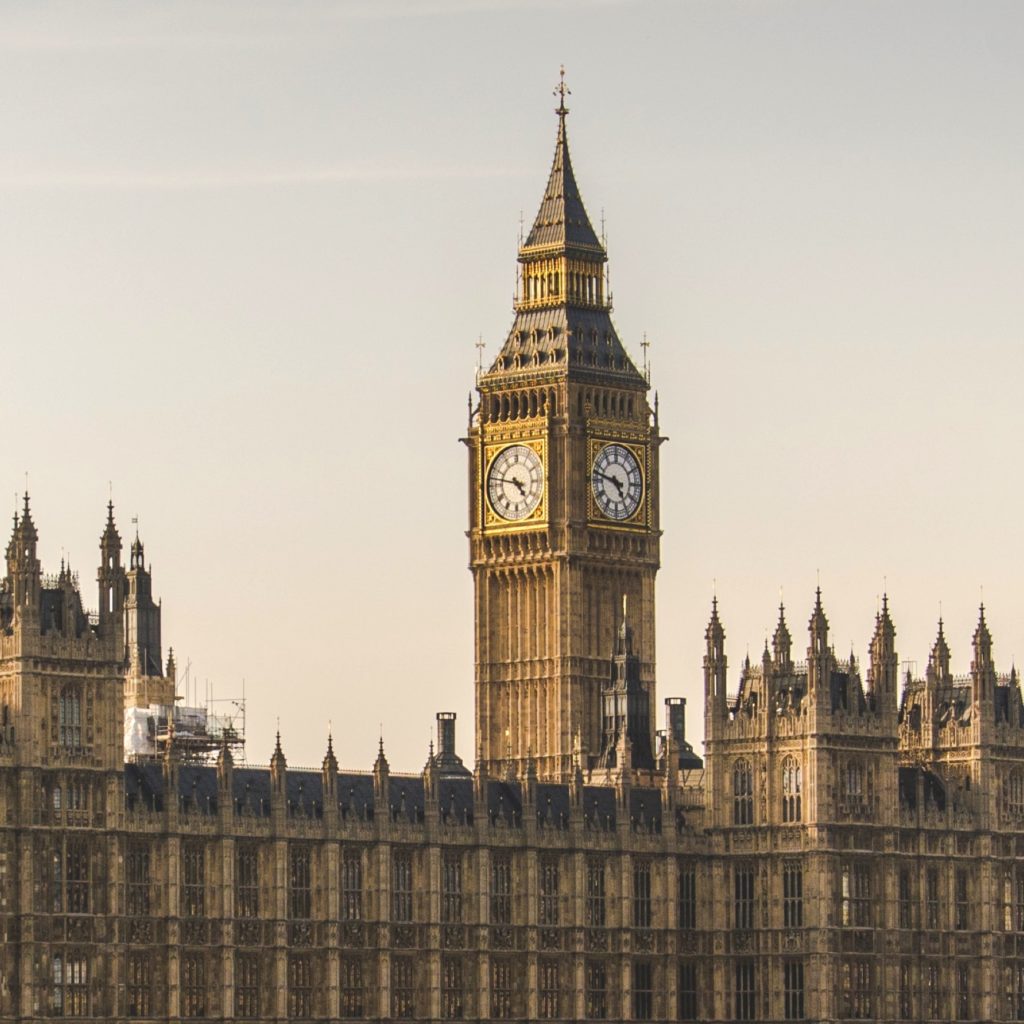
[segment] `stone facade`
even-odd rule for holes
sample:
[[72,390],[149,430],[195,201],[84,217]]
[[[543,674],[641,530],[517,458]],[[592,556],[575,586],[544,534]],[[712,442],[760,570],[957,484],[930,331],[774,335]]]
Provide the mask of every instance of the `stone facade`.
[[162,660],[160,610],[137,536],[126,568],[111,506],[101,538],[96,613],[86,612],[75,572],[43,576],[28,496],[13,526],[0,607],[0,1019],[147,1020],[811,1020],[1024,1021],[1024,704],[1017,674],[997,674],[982,608],[969,677],[954,679],[942,624],[923,679],[900,678],[888,599],[879,608],[866,671],[834,654],[820,592],[813,603],[804,662],[796,662],[784,611],[759,663],[746,659],[731,691],[717,601],[705,631],[705,765],[685,741],[685,701],[667,700],[664,731],[654,732],[654,579],[658,566],[658,425],[646,382],[616,338],[604,278],[605,248],[589,224],[569,162],[563,92],[554,163],[539,216],[523,245],[515,322],[501,353],[481,376],[465,442],[470,454],[470,558],[475,582],[477,759],[471,772],[457,754],[454,715],[438,715],[438,742],[418,775],[392,773],[382,746],[371,773],[341,771],[330,740],[320,770],[288,768],[279,738],[268,769],[237,764],[227,740],[213,764],[171,724],[154,755],[125,759],[124,723],[140,708],[174,703],[174,659]]

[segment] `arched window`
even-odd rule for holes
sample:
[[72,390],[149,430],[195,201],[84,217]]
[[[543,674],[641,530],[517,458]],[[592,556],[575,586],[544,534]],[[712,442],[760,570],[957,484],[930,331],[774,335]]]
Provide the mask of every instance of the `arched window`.
[[753,824],[753,786],[751,765],[748,761],[741,759],[734,763],[733,779],[734,825],[748,825]]
[[60,692],[58,712],[59,738],[60,746],[66,750],[77,751],[82,749],[82,724],[81,693],[77,686],[67,686]]
[[858,760],[851,760],[847,762],[843,781],[844,793],[846,797],[861,798],[864,794],[864,767]]
[[1003,785],[1003,800],[1005,813],[1013,817],[1018,817],[1024,815],[1024,773],[1019,769],[1014,769],[1004,776]]
[[784,822],[798,822],[802,820],[802,770],[797,759],[788,755],[784,760],[782,766],[782,817]]

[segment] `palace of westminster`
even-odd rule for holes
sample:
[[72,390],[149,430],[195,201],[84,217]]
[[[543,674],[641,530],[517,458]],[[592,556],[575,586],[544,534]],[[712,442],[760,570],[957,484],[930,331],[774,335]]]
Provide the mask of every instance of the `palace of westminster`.
[[659,565],[659,425],[647,382],[615,334],[606,286],[606,248],[588,220],[569,159],[564,86],[560,88],[555,155],[538,215],[521,245],[514,322],[494,362],[481,370],[468,430],[470,565],[474,581],[476,745],[467,767],[456,751],[454,714],[437,715],[437,742],[419,775],[392,774],[382,746],[371,772],[342,771],[329,741],[320,771],[289,770],[279,737],[268,769],[245,765],[231,727],[204,733],[201,716],[177,705],[174,657],[163,658],[159,606],[137,534],[125,565],[112,505],[100,541],[97,612],[86,612],[75,573],[42,574],[29,496],[14,521],[0,598],[0,1019],[299,1021],[401,1020],[1024,1021],[1024,704],[1018,677],[997,672],[983,607],[976,623],[970,675],[954,677],[941,621],[923,678],[901,678],[888,600],[879,607],[867,667],[835,657],[819,590],[804,642],[792,638],[784,611],[759,661],[747,657],[730,685],[720,611],[712,604],[704,658],[705,758],[686,743],[683,699],[665,701],[663,730],[655,706],[655,578]]

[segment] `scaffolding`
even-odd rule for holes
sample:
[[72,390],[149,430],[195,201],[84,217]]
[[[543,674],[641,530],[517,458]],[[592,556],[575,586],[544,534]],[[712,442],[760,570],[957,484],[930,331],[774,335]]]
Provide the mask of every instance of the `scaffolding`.
[[245,698],[211,700],[203,708],[178,705],[151,705],[147,707],[126,708],[124,715],[124,743],[126,759],[134,762],[164,758],[169,741],[173,743],[173,751],[176,759],[186,763],[208,763],[214,760],[221,749],[228,746],[235,758],[244,758],[245,730]]

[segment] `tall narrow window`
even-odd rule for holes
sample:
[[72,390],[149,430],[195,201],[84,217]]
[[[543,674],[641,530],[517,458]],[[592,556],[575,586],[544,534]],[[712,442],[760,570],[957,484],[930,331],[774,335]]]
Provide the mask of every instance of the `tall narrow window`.
[[491,964],[491,1017],[495,1019],[510,1019],[512,1015],[513,991],[513,967],[511,961],[503,958],[493,958]]
[[873,1018],[873,995],[872,962],[866,959],[851,959],[842,964],[842,991],[841,1016],[848,1019],[869,1020]]
[[342,1016],[351,1019],[361,1019],[364,1015],[364,977],[362,960],[345,958],[342,962],[341,980],[342,978],[341,1004]]
[[145,1018],[153,1015],[152,985],[154,972],[152,963],[148,954],[140,953],[129,953],[126,958],[125,975],[126,1015],[130,1018]]
[[654,990],[654,973],[653,964],[645,959],[633,962],[632,979],[632,1007],[634,1020],[651,1020],[653,1016]]
[[783,794],[782,809],[782,822],[793,823],[802,821],[802,781],[801,768],[796,758],[788,755],[784,760],[782,766],[782,790]]
[[740,758],[734,763],[733,774],[733,817],[734,825],[749,825],[753,823],[753,780],[750,762]]
[[88,847],[84,841],[70,839],[65,842],[64,860],[65,912],[71,914],[85,914],[90,912],[91,896],[90,861]]
[[962,1021],[971,1020],[970,999],[970,969],[968,964],[962,963],[957,965],[956,972],[957,1019]]
[[392,859],[392,922],[397,923],[407,923],[413,921],[413,864],[411,851],[405,850],[395,850]]
[[342,900],[341,911],[342,921],[362,921],[363,880],[362,869],[362,855],[359,849],[346,849],[343,854],[342,861],[342,889],[341,896]]
[[1017,867],[1014,878],[1013,903],[1014,909],[1013,915],[1014,925],[1014,930],[1020,932],[1024,932],[1024,868]]
[[791,959],[783,961],[783,981],[784,1015],[786,1020],[803,1020],[805,1016],[804,1005],[804,965],[802,960]]
[[944,1013],[944,996],[941,980],[943,976],[937,963],[931,961],[926,968],[926,975],[925,992],[928,1010],[927,1019],[941,1019]]
[[1014,988],[1012,996],[1013,1002],[1012,1013],[1013,1011],[1013,1019],[1019,1021],[1024,1021],[1024,961],[1019,961],[1011,967],[1014,984]]
[[749,866],[739,866],[734,869],[734,902],[733,927],[738,930],[751,930],[754,925],[754,869]]
[[150,854],[148,844],[134,843],[129,846],[125,860],[125,870],[126,890],[125,907],[128,917],[136,919],[149,916],[151,912]]
[[184,917],[205,917],[205,847],[198,843],[185,843],[182,853],[182,912]]
[[442,1018],[448,1020],[459,1019],[463,1018],[463,967],[461,959],[454,957],[447,957],[442,962],[441,1005]]
[[559,923],[559,865],[557,859],[545,857],[540,863],[539,924],[543,927],[556,927]]
[[511,924],[512,915],[511,908],[511,860],[508,854],[492,854],[491,871],[490,917],[492,924],[504,925]]
[[841,882],[842,922],[844,926],[855,927],[871,927],[871,868],[867,863],[857,862],[851,865],[844,865],[841,874]]
[[182,1017],[196,1019],[205,1018],[207,1011],[206,980],[205,962],[203,954],[187,954],[181,957],[181,995]]
[[901,1020],[913,1020],[913,969],[911,961],[902,961],[900,965],[899,988],[899,1011]]
[[604,861],[596,858],[591,858],[587,863],[586,888],[586,903],[585,907],[586,925],[591,928],[605,928],[605,874]]
[[259,915],[259,887],[258,850],[254,845],[240,844],[236,849],[235,900],[235,917],[245,919],[256,919]]
[[235,960],[235,996],[236,1016],[242,1018],[255,1018],[260,1016],[259,996],[260,986],[259,955],[238,953]]
[[81,691],[78,686],[67,686],[61,691],[58,701],[59,742],[61,747],[70,752],[79,752],[82,748],[82,704]]
[[697,966],[693,961],[682,961],[679,965],[679,971],[677,991],[677,1018],[681,1021],[696,1021],[698,1017],[698,999]]
[[734,966],[735,974],[734,992],[735,1018],[739,1021],[755,1020],[757,1011],[756,988],[756,966],[753,960],[745,958],[736,961]]
[[391,973],[392,1017],[396,1019],[412,1019],[415,1014],[415,997],[414,960],[409,956],[392,956]]
[[558,966],[557,961],[549,960],[541,960],[538,964],[538,1015],[540,1019],[556,1019],[561,1016],[559,1012],[559,996],[560,990]]
[[937,868],[927,868],[925,875],[925,906],[926,928],[930,930],[939,929],[940,913],[939,890],[939,874]]
[[799,928],[803,926],[803,906],[802,865],[798,862],[786,862],[783,867],[783,923],[786,928]]
[[604,962],[595,960],[586,962],[585,971],[585,1012],[587,1020],[604,1020],[607,1016],[607,974]]
[[289,886],[288,901],[289,917],[294,920],[308,920],[311,916],[312,904],[311,851],[309,847],[303,844],[294,844],[289,846]]
[[638,928],[651,928],[652,922],[651,863],[646,860],[641,859],[634,861],[633,874],[633,927]]
[[678,866],[678,928],[686,930],[691,930],[697,928],[697,900],[696,867],[690,862],[680,862]]
[[960,930],[967,930],[970,926],[969,881],[967,868],[957,868],[955,875],[955,929]]
[[442,863],[442,896],[441,909],[442,923],[462,923],[462,859],[461,854],[455,853],[445,854]]
[[899,928],[904,929],[914,928],[912,875],[909,869],[904,868],[899,870],[898,883],[898,910]]
[[302,1020],[312,1017],[313,987],[311,957],[307,954],[294,954],[288,957],[288,984],[287,999],[289,1019]]

